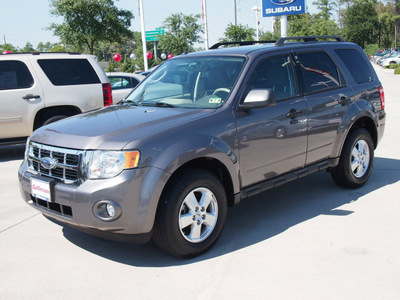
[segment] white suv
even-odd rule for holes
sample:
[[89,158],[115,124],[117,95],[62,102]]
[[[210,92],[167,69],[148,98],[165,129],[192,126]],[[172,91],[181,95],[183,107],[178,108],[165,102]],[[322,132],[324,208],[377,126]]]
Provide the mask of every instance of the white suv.
[[111,86],[107,77],[95,59],[94,55],[87,55],[71,53],[31,53],[29,54],[8,54],[0,55],[0,123],[1,127],[0,134],[0,144],[17,142],[29,136],[36,128],[63,118],[103,107],[112,104]]

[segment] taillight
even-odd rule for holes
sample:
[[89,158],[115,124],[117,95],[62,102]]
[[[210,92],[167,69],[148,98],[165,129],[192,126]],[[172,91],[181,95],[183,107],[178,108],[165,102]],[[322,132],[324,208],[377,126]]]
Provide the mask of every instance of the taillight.
[[113,104],[112,101],[112,91],[110,83],[104,83],[102,84],[103,92],[104,106],[109,106]]
[[385,99],[383,87],[379,87],[378,89],[380,97],[381,107],[383,111],[385,108]]

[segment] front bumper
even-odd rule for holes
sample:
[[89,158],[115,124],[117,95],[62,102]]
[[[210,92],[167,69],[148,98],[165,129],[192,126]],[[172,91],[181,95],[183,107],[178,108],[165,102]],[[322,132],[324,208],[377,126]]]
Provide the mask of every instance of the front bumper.
[[[128,240],[140,243],[145,243],[150,239],[158,203],[163,187],[168,178],[168,174],[162,170],[150,167],[125,170],[118,176],[110,179],[92,180],[87,180],[81,184],[67,184],[56,181],[51,185],[52,193],[52,203],[32,197],[31,188],[31,177],[49,180],[48,178],[35,175],[28,171],[25,160],[19,170],[19,180],[21,193],[24,199],[28,204],[41,212],[46,216],[62,224],[66,224],[91,234],[114,240]],[[110,221],[101,220],[94,215],[93,208],[97,201],[112,200],[122,208],[122,213],[116,220]]]

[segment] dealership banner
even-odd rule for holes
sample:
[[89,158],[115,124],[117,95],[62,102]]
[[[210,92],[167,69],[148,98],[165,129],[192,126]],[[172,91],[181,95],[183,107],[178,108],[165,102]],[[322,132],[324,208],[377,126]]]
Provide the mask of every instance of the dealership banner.
[[263,17],[268,17],[286,15],[301,14],[305,13],[305,0],[262,0],[262,5]]

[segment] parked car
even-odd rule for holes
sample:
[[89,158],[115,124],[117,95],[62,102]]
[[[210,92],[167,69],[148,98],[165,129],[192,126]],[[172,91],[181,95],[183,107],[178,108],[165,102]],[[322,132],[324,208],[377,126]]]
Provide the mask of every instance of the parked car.
[[137,71],[136,74],[139,74],[143,76],[147,76],[155,70],[159,65],[155,65],[157,66],[154,66],[150,68],[146,71]]
[[377,52],[373,55],[372,60],[372,61],[376,63],[382,58],[386,55],[390,54],[392,52],[388,50],[382,50]]
[[392,64],[400,64],[400,54],[399,52],[395,52],[397,53],[394,53],[390,56],[384,59],[380,62],[380,65],[383,67],[388,67]]
[[123,99],[125,99],[133,90],[145,77],[145,76],[139,74],[135,74],[123,72],[107,72],[106,74],[110,81],[111,85],[113,100],[114,105]]
[[383,136],[386,117],[383,87],[361,47],[335,36],[284,37],[273,43],[218,49],[187,54],[168,60],[152,73],[120,104],[50,124],[35,131],[28,141],[25,158],[19,170],[19,180],[23,200],[49,218],[92,234],[113,239],[146,242],[152,238],[160,248],[177,257],[194,257],[207,251],[214,245],[221,234],[227,217],[227,208],[253,195],[321,170],[328,170],[337,184],[347,188],[360,188],[369,178],[374,164],[374,151]]
[[0,121],[1,125],[0,138],[1,144],[18,142],[27,138],[35,129],[60,119],[107,106],[112,104],[111,86],[107,77],[92,55],[87,55],[72,53],[31,53],[29,54],[10,54],[0,55],[0,96],[2,107],[0,111]]

